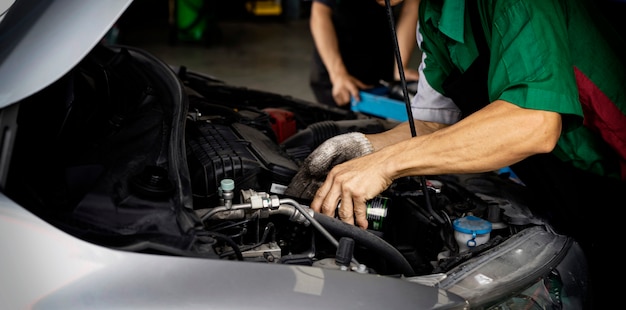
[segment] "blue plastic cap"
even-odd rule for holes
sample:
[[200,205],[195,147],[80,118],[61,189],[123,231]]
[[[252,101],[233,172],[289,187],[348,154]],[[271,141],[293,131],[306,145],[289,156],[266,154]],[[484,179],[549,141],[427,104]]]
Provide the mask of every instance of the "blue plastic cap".
[[456,219],[453,223],[454,229],[462,233],[474,235],[480,235],[490,233],[492,229],[492,225],[491,222],[482,219],[472,215]]
[[234,180],[230,179],[223,179],[220,184],[221,189],[225,191],[230,191],[234,190],[235,186],[234,185]]

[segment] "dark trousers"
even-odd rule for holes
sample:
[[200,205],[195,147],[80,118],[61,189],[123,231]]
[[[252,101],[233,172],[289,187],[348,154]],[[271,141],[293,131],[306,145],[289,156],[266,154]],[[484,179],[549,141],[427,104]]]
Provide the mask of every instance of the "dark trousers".
[[317,102],[331,106],[338,107],[332,96],[332,85],[327,71],[321,60],[317,54],[314,54],[311,61],[310,70],[309,83],[312,91],[317,101]]

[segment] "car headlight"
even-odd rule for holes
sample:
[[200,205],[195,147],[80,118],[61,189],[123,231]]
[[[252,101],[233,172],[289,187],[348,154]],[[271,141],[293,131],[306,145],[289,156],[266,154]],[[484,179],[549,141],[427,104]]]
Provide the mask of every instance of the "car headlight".
[[[501,244],[458,266],[446,273],[435,285],[466,298],[472,308],[489,309],[554,309],[581,308],[587,291],[587,265],[585,257],[579,245],[569,237],[552,233],[541,227],[531,227],[513,236]],[[411,281],[422,282],[418,278]]]

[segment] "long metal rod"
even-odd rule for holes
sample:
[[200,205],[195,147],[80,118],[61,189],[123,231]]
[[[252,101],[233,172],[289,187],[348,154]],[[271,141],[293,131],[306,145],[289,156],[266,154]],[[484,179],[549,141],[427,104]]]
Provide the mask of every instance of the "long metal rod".
[[395,21],[390,3],[390,0],[385,0],[388,18],[393,39],[394,43],[394,48],[396,61],[399,72],[403,93],[403,97],[404,99],[412,137],[416,137],[416,131],[414,122],[412,121],[413,119],[410,100],[408,93],[408,89],[405,76],[402,60],[395,28]]
[[[413,118],[412,112],[404,70],[395,27],[395,20],[393,16],[393,12],[391,7],[390,0],[385,0],[388,18],[394,43],[394,48],[396,61],[400,77],[407,114],[412,138],[417,135]],[[424,176],[420,176],[420,182],[422,186],[422,191],[425,197],[425,201],[429,212],[433,218],[437,220],[440,224],[445,222],[434,210],[432,206],[427,184],[427,180]]]

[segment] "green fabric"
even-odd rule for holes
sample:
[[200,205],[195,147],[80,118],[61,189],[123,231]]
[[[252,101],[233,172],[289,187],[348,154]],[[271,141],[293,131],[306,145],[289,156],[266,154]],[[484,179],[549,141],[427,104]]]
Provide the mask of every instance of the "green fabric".
[[[574,67],[581,71],[626,115],[625,76],[621,53],[612,45],[615,40],[607,37],[596,28],[587,26],[594,18],[582,0],[469,0],[477,1],[486,40],[490,50],[490,62],[488,88],[490,101],[501,99],[525,108],[554,111],[563,114],[564,132],[554,153],[565,161],[571,161],[575,166],[604,175],[619,176],[619,169],[615,155],[604,146],[599,136],[583,126],[583,114],[574,72]],[[470,66],[478,54],[464,0],[423,0],[420,7],[420,32],[424,40],[420,47],[427,56],[423,73],[431,86],[437,91],[445,95],[442,84],[452,70],[457,67],[462,73]]]

